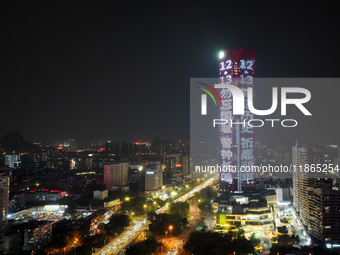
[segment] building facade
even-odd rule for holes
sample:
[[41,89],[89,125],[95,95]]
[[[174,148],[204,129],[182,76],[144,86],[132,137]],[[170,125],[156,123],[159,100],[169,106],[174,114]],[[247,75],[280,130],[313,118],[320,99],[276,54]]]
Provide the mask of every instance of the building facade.
[[20,159],[20,155],[5,155],[5,163],[4,161],[5,165],[6,165],[11,168],[15,168],[19,167],[20,163],[21,163]]
[[41,248],[47,243],[50,238],[52,234],[52,226],[53,222],[49,221],[29,221],[31,222],[24,223],[23,226],[23,250],[36,250]]
[[108,197],[108,191],[107,189],[105,190],[97,190],[93,191],[93,197],[94,199],[103,200]]
[[0,237],[1,237],[5,228],[7,221],[7,217],[9,210],[9,196],[10,180],[10,176],[2,173],[0,173]]
[[226,232],[235,230],[241,226],[247,232],[265,231],[274,229],[274,222],[275,208],[276,196],[274,191],[270,191],[260,194],[236,194],[224,195],[219,198],[218,204],[215,205],[216,219],[216,224],[215,231],[220,232]]
[[340,244],[340,191],[328,188],[308,188],[309,208],[309,212],[308,231],[311,236],[323,242],[328,242],[334,244]]
[[160,162],[149,162],[146,167],[145,172],[145,191],[155,191],[161,188],[163,184],[163,173],[162,169],[161,164]]
[[[254,118],[246,103],[244,106],[244,114],[240,115],[234,114],[233,103],[234,97],[231,92],[226,86],[232,85],[237,87],[242,90],[244,98],[247,98],[247,88],[254,88],[255,62],[255,50],[243,49],[241,50],[225,50],[220,53],[219,60],[219,84],[215,85],[220,101],[220,119],[226,120],[227,123],[220,125],[219,131],[221,166],[230,166],[235,167],[239,170],[241,166],[251,166],[255,164],[254,152],[255,142],[254,128],[247,123]],[[238,193],[255,189],[254,175],[250,173],[243,173],[236,171],[235,173],[225,172],[220,172],[220,191],[236,192]],[[233,125],[230,123],[240,123]]]
[[104,165],[104,183],[106,187],[106,189],[111,189],[116,186],[121,187],[126,187],[128,184],[128,163],[120,163],[116,164],[110,164]]
[[311,165],[319,164],[324,166],[337,165],[338,161],[338,149],[334,146],[325,146],[295,142],[292,148],[292,155],[293,165],[298,166],[297,171],[293,171],[293,206],[306,230],[311,237],[321,242],[340,242],[339,238],[335,238],[339,233],[339,229],[334,221],[340,219],[340,201],[337,197],[340,193],[334,185],[338,176],[337,171],[321,173],[308,171]]

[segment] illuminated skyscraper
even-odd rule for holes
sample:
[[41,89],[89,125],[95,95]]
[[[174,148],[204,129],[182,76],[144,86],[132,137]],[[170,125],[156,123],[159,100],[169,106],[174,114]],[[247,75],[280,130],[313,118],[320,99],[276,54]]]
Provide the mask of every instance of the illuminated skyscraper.
[[[255,142],[254,129],[246,123],[253,118],[253,114],[249,110],[247,102],[247,87],[254,87],[255,61],[255,54],[254,50],[242,49],[244,50],[225,50],[220,53],[219,58],[219,72],[220,84],[234,85],[241,89],[245,98],[244,115],[233,115],[233,99],[232,94],[227,88],[219,88],[218,92],[222,102],[220,109],[220,118],[228,121],[228,123],[220,126],[219,136],[220,142],[221,166],[236,166],[238,170],[242,166],[249,166],[254,165],[254,148]],[[220,190],[240,193],[254,188],[254,178],[253,174],[243,174],[239,171],[234,173],[226,172],[220,172]]]

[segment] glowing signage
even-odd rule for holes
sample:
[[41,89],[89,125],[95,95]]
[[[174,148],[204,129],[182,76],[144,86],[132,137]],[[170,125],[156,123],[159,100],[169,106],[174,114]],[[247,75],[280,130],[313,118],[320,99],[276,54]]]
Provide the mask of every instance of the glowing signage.
[[[219,54],[219,72],[220,84],[226,86],[235,87],[233,94],[232,91],[223,87],[217,89],[222,102],[220,109],[220,118],[235,123],[247,123],[253,119],[253,115],[249,108],[248,99],[254,96],[247,93],[253,93],[253,85],[255,70],[255,52],[252,50],[225,50]],[[219,127],[220,150],[221,166],[237,166],[237,170],[242,166],[250,166],[254,165],[254,127],[249,125],[229,125],[222,123]],[[220,186],[221,190],[237,191],[241,193],[241,182],[253,179],[252,174],[242,174],[238,171],[235,173],[220,173]],[[242,114],[233,112],[233,102],[236,98],[236,94],[240,97],[243,104],[240,108],[242,109]]]

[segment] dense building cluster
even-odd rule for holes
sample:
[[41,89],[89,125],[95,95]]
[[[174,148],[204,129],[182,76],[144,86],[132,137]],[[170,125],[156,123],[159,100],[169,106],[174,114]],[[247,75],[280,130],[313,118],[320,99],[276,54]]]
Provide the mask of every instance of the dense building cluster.
[[[4,146],[0,147],[0,210],[0,233],[3,237],[3,248],[6,253],[21,250],[35,250],[39,249],[50,240],[52,233],[51,229],[45,229],[42,219],[50,227],[55,219],[59,220],[66,216],[67,205],[77,205],[77,214],[84,217],[101,208],[114,208],[121,205],[121,197],[127,192],[139,192],[151,197],[165,198],[170,196],[175,187],[180,187],[189,180],[188,143],[184,141],[161,140],[158,138],[149,142],[115,142],[99,140],[86,142],[69,139],[62,142],[44,143],[35,143],[24,149],[19,147],[8,149]],[[8,136],[20,140],[20,136],[14,132]],[[54,206],[63,206],[59,208],[51,208]],[[19,235],[21,242],[16,241]],[[26,140],[20,142],[27,144]]]

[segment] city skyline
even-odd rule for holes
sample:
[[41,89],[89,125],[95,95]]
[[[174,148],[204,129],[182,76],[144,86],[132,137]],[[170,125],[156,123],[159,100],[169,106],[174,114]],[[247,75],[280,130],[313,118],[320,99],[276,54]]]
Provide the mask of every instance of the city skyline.
[[340,53],[338,42],[339,18],[336,1],[277,0],[241,1],[205,0],[143,1],[128,0],[102,1],[37,1],[5,0],[0,3],[1,47],[0,189],[0,254],[17,255],[194,255],[340,255],[340,249],[340,103],[340,73],[337,66]]

